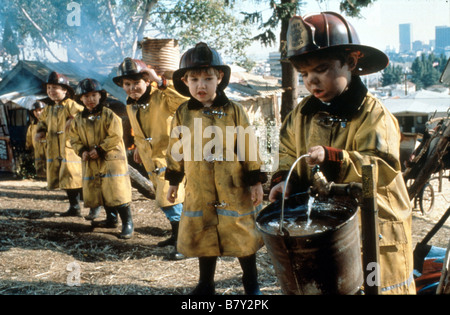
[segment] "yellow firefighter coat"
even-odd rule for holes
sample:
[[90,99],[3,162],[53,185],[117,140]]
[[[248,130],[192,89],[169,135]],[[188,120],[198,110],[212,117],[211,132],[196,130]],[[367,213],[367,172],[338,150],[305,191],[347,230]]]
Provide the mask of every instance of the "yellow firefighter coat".
[[109,108],[99,105],[95,108],[93,113],[89,113],[86,109],[81,113],[76,116],[72,124],[70,133],[71,143],[75,152],[81,157],[84,151],[89,151],[96,147],[99,156],[97,160],[82,161],[83,187],[83,198],[85,206],[92,208],[100,206],[113,207],[125,204],[130,203],[132,199],[131,192],[131,185],[126,157],[126,153],[123,138],[123,131],[121,119]]
[[138,101],[128,98],[127,103],[127,111],[131,126],[134,133],[134,141],[149,177],[156,189],[156,201],[159,207],[165,207],[184,202],[184,188],[180,187],[178,197],[174,204],[170,203],[167,199],[167,195],[169,184],[164,178],[166,167],[166,154],[169,141],[170,128],[174,113],[181,103],[185,102],[187,98],[178,93],[173,87],[171,80],[166,89],[157,89],[150,85],[145,94]]
[[175,115],[168,152],[168,171],[166,177],[172,185],[180,181],[184,174],[186,178],[186,196],[180,224],[177,246],[179,252],[189,257],[220,256],[244,257],[255,253],[262,245],[262,239],[255,225],[256,212],[251,199],[249,185],[258,183],[261,163],[259,158],[255,139],[251,135],[247,116],[241,105],[230,101],[224,95],[217,97],[213,106],[205,109],[202,104],[193,99],[179,107]]
[[[306,98],[289,114],[284,122],[280,131],[280,170],[289,170],[296,158],[308,152],[309,148],[319,145],[342,149],[342,159],[340,167],[335,168],[333,181],[339,183],[362,182],[362,165],[374,164],[377,169],[377,201],[379,214],[380,250],[380,265],[382,293],[387,294],[414,294],[412,242],[411,237],[411,224],[412,220],[410,202],[405,184],[402,175],[399,159],[400,133],[397,120],[378,100],[365,89],[356,104],[342,105],[355,108],[351,119],[337,119],[326,112],[314,110],[316,99],[311,97]],[[296,171],[299,177],[299,185],[304,189],[312,183],[311,170],[306,164],[304,159],[297,164]]]
[[46,140],[35,141],[35,137],[37,129],[37,120],[33,119],[27,130],[26,137],[26,148],[32,150],[34,155],[34,165],[36,172],[37,177],[46,177]]
[[82,187],[81,178],[81,161],[80,157],[76,155],[71,146],[68,134],[68,127],[66,130],[66,123],[70,124],[70,122],[77,113],[83,110],[83,107],[71,99],[67,98],[58,104],[51,103],[45,107],[39,119],[37,132],[45,131],[46,135],[46,142],[47,148],[46,152],[47,160],[47,185],[49,189],[54,189],[58,188],[65,189],[76,189]]

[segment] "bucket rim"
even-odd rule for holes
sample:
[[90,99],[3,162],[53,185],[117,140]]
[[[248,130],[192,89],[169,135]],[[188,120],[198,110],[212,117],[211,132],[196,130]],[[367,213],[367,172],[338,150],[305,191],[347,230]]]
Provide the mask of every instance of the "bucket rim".
[[[274,236],[284,238],[307,239],[311,239],[315,238],[322,237],[327,234],[333,233],[338,230],[343,228],[346,225],[353,221],[358,214],[360,210],[360,206],[358,202],[354,198],[348,197],[351,200],[355,200],[355,210],[352,210],[353,212],[345,221],[329,228],[324,231],[318,233],[314,233],[301,235],[297,235],[293,236],[288,233],[281,235],[279,232],[275,233],[271,233],[263,229],[259,220],[264,213],[264,211],[270,210],[269,207],[274,207],[275,204],[279,203],[281,208],[281,202],[282,201],[278,200],[268,205],[260,211],[257,215],[255,220],[255,224],[257,228],[261,233],[274,237]],[[309,195],[309,192],[301,192],[296,194],[295,194],[288,198],[289,199],[303,195]],[[277,212],[281,212],[281,209],[276,209]],[[330,211],[328,210],[323,210],[323,212]],[[287,213],[285,208],[285,214]]]

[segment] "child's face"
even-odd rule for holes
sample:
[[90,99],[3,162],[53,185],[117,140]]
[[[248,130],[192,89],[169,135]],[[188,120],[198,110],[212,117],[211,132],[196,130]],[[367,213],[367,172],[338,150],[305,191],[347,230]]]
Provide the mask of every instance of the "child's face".
[[221,81],[223,77],[223,73],[221,71],[219,74],[219,78],[213,71],[205,71],[197,72],[189,71],[187,75],[187,79],[182,78],[183,82],[188,86],[190,94],[196,99],[200,102],[206,107],[211,106],[216,96],[216,92],[217,88]]
[[56,84],[47,84],[47,94],[51,100],[55,102],[59,102],[63,100],[66,96],[67,92],[67,89],[60,85]]
[[310,58],[307,63],[303,63],[298,69],[303,78],[304,84],[308,91],[323,102],[329,102],[346,90],[351,80],[353,67],[349,66],[349,62],[342,63],[341,61],[333,59],[328,59]]
[[43,108],[38,108],[34,110],[33,109],[33,113],[35,117],[39,119],[39,118],[43,111]]
[[99,104],[101,98],[101,94],[99,92],[95,91],[94,92],[90,92],[83,94],[80,98],[80,99],[87,109],[92,110]]
[[150,83],[151,82],[145,81],[142,79],[135,80],[133,79],[124,78],[122,81],[122,87],[125,91],[129,97],[135,100],[139,100],[146,91],[146,90]]

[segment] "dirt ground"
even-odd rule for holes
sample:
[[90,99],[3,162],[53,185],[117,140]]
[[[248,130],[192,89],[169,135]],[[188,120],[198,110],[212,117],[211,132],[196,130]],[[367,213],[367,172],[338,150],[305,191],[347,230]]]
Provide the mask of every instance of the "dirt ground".
[[[7,178],[3,175],[0,179],[0,295],[111,295],[186,295],[197,285],[198,275],[198,259],[170,260],[174,247],[159,248],[155,244],[168,237],[170,225],[162,212],[155,206],[154,201],[147,199],[133,189],[132,209],[135,226],[135,236],[130,240],[117,239],[120,229],[92,229],[90,223],[83,218],[64,218],[55,215],[68,209],[68,204],[63,191],[47,191],[45,182],[32,180],[18,180]],[[241,281],[241,269],[236,258],[225,257],[219,258],[215,277],[217,295],[235,295],[244,293]],[[427,234],[450,205],[450,183],[444,180],[444,192],[436,196],[435,208],[430,215],[422,216],[419,210],[414,210],[413,225],[414,246]],[[257,254],[257,261],[261,291],[266,295],[280,295],[281,291],[265,246]],[[450,219],[445,224],[428,244],[447,248],[449,241]],[[89,209],[83,209],[83,215],[87,215]]]

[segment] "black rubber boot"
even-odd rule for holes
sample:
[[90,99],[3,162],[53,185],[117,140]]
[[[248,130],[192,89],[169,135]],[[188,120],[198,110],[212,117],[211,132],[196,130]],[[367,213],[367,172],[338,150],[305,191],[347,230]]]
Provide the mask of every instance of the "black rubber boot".
[[89,214],[86,216],[85,217],[86,220],[90,220],[91,221],[97,218],[99,216],[101,209],[100,205],[99,207],[91,208]]
[[122,231],[119,237],[119,238],[124,239],[129,239],[133,236],[134,226],[132,218],[131,209],[129,204],[126,205],[124,205],[116,207],[122,222]]
[[114,208],[108,207],[104,207],[106,214],[106,220],[98,221],[92,221],[91,225],[95,228],[116,228],[118,224],[118,216],[117,212]]
[[238,258],[240,264],[243,272],[242,280],[245,294],[250,295],[262,295],[258,282],[257,270],[256,263],[256,254],[252,255]]
[[172,228],[172,232],[171,236],[167,239],[163,241],[157,243],[158,248],[159,247],[163,247],[171,245],[176,247],[176,243],[178,235],[179,222],[177,221],[171,221],[170,223]]
[[214,276],[216,267],[217,257],[199,257],[199,269],[200,273],[199,282],[195,289],[189,295],[215,295],[215,289]]
[[67,189],[66,191],[69,201],[70,206],[68,210],[65,212],[59,214],[59,216],[63,217],[67,217],[71,216],[76,217],[81,217],[81,208],[79,204],[79,203],[81,196],[81,189]]

